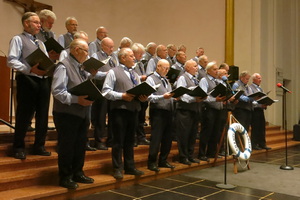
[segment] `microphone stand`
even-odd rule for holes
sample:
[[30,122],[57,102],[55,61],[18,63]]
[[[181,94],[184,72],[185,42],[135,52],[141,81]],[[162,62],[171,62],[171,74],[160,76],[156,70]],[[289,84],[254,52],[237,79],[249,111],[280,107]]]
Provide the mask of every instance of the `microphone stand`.
[[283,116],[282,114],[284,124],[285,134],[285,162],[286,160],[285,164],[280,166],[280,169],[285,170],[291,170],[295,169],[293,167],[288,165],[288,159],[287,148],[288,150],[287,141],[287,127],[286,110],[286,92],[288,91],[284,90],[283,91],[283,102],[282,106],[283,112]]
[[[224,183],[222,183],[216,184],[216,187],[222,189],[228,189],[228,190],[236,188],[237,187],[231,184],[227,184],[227,152],[229,156],[228,147],[228,145],[227,138],[228,140],[227,133],[228,130],[225,132],[227,126],[227,124],[229,129],[230,123],[230,117],[228,111],[228,102],[226,102],[225,107],[225,111],[227,115],[227,122],[223,130],[223,134],[221,139],[222,141],[223,136],[225,136],[223,142],[224,142],[225,152],[224,169]],[[233,92],[232,91],[232,90],[228,88],[228,86],[226,83],[226,97],[229,91]],[[216,158],[218,153],[221,146],[222,145],[219,145],[218,150],[216,153],[215,161],[216,163]],[[221,144],[222,142],[219,143]]]

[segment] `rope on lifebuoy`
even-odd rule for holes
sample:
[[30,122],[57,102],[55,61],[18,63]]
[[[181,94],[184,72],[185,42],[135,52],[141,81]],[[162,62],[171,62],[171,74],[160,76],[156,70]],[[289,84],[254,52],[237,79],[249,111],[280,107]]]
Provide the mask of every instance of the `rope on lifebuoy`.
[[[230,146],[232,150],[234,155],[238,158],[244,160],[249,160],[249,159],[251,155],[252,149],[251,145],[251,141],[247,132],[243,126],[241,124],[237,123],[232,123],[234,124],[231,124],[228,130],[228,136],[229,146]],[[236,132],[238,132],[242,135],[244,142],[245,148],[244,152],[241,152],[238,147],[236,142],[235,137]]]

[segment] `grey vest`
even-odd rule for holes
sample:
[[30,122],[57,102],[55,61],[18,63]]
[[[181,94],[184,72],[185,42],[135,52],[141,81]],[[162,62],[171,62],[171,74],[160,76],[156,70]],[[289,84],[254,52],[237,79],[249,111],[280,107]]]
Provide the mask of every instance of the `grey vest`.
[[69,48],[70,43],[73,41],[73,40],[68,33],[67,33],[63,35],[64,39],[64,47],[65,49]]
[[25,58],[33,52],[38,48],[34,43],[32,43],[31,39],[30,39],[23,33],[19,35],[17,35],[21,38],[22,42],[22,55],[20,59],[21,62],[28,66],[30,65],[25,61]]
[[[101,61],[102,61],[108,58],[107,54],[105,53],[101,50],[96,53],[97,57],[96,59],[97,59]],[[108,61],[107,64],[106,64],[101,67],[100,67],[99,71],[104,72],[106,72],[113,68]],[[100,90],[102,89],[104,82],[105,78],[101,79],[97,79],[97,81],[95,78],[95,83]],[[116,67],[117,66],[119,65],[118,59],[116,58],[114,54],[111,55],[111,59],[114,63]]]
[[[134,87],[134,86],[131,80],[125,73],[123,67],[119,66],[112,69],[114,72],[116,79],[116,81],[114,87],[114,91],[119,92],[125,93],[128,90]],[[134,99],[130,102],[129,102],[122,100],[111,101],[111,110],[116,109],[123,109],[128,110],[133,112],[136,111],[140,111],[141,108],[140,103],[138,100]],[[138,75],[134,72],[137,81],[139,79]]]
[[[176,103],[176,109],[187,110],[195,112],[199,112],[199,107],[201,105],[197,102],[187,103],[180,100]],[[190,79],[186,73],[182,74],[182,77],[183,75],[187,84],[187,88],[194,86],[196,86],[194,82]]]
[[[238,109],[243,109],[251,111],[253,110],[253,107],[252,102],[248,102],[240,101],[236,104],[235,103],[235,108]],[[234,83],[238,84],[238,89],[240,89],[244,90],[244,95],[248,96],[251,93],[247,92],[246,88],[243,83],[239,80]],[[248,89],[251,90],[251,88]]]
[[[164,99],[160,100],[156,103],[150,103],[150,109],[161,109],[171,111],[173,110],[173,102],[172,98],[168,99]],[[153,93],[156,95],[162,95],[168,92],[171,92],[171,86],[169,82],[168,83],[167,81],[168,85],[166,89],[161,79],[161,78],[154,74],[153,73],[150,77],[152,78],[155,83],[155,85],[159,84],[161,85],[157,88],[157,92]]]
[[[60,101],[54,98],[53,111],[62,113],[66,113],[77,116],[83,118],[90,117],[90,106],[82,106],[76,103],[69,105],[61,103]],[[66,72],[68,79],[67,89],[69,89],[85,81],[81,76],[74,66],[71,65],[69,56],[57,65],[62,64],[66,67]],[[86,78],[88,76],[87,72],[86,74]]]
[[[213,108],[219,110],[223,109],[223,103],[221,102],[204,102],[205,105],[211,108]],[[208,85],[208,89],[207,93],[209,93],[215,86],[216,88],[216,83],[212,80],[211,80],[206,76],[207,77],[203,77],[207,80]]]
[[139,60],[136,64],[135,68],[134,69],[134,70],[137,74],[141,76],[141,75],[145,75],[146,73],[143,65]]
[[[37,34],[36,35],[37,38],[43,42],[46,42],[47,40],[45,34],[46,31],[40,30],[41,31]],[[54,39],[54,33],[51,31],[49,31],[48,33],[47,31],[49,38],[53,37]]]

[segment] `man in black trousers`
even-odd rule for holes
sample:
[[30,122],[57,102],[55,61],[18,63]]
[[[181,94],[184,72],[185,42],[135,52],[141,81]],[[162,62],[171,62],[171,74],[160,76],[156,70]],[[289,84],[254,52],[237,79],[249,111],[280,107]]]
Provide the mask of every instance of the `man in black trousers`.
[[[58,134],[58,158],[59,176],[60,178],[59,185],[69,189],[75,189],[79,186],[76,182],[89,184],[95,182],[92,178],[85,176],[83,170],[85,155],[85,150],[87,138],[87,134],[90,123],[90,109],[93,101],[87,100],[87,96],[76,96],[68,92],[69,89],[74,87],[87,80],[92,75],[82,69],[82,64],[86,59],[88,55],[88,45],[86,41],[82,39],[75,39],[70,44],[70,54],[58,64],[54,72],[52,86],[52,93],[54,98],[53,111],[53,118]],[[92,76],[96,78],[100,76],[95,76],[97,72],[95,69]]]
[[[167,158],[169,154],[172,144],[172,131],[173,103],[171,91],[172,90],[171,85],[166,78],[166,74],[168,73],[170,67],[169,63],[166,59],[162,59],[158,61],[158,63],[155,72],[146,79],[147,83],[152,86],[159,85],[156,92],[150,95],[148,98],[150,102],[150,110],[151,132],[151,138],[149,150],[148,161],[148,170],[159,172],[159,167],[170,168],[174,168],[176,167],[168,163]],[[157,158],[160,151],[160,154],[158,159],[158,168],[157,165]]]
[[[134,87],[140,83],[140,81],[137,73],[133,71],[134,62],[135,58],[132,50],[128,48],[122,48],[118,54],[120,65],[110,70],[107,75],[104,82],[102,92],[107,99],[111,100],[110,109],[113,136],[112,153],[112,161],[114,172],[113,177],[116,179],[123,179],[122,169],[124,168],[126,174],[135,175],[139,176],[145,173],[135,168],[134,159],[134,136],[137,125],[137,115],[141,108],[139,103],[147,100],[147,96],[142,95],[138,97],[128,93],[126,91]],[[124,166],[122,160],[122,153],[124,158]]]
[[7,64],[10,68],[16,70],[17,96],[17,102],[16,121],[14,138],[13,149],[15,159],[26,159],[25,146],[24,140],[27,130],[35,111],[36,125],[35,141],[33,147],[33,155],[51,156],[51,152],[47,152],[44,146],[47,132],[48,122],[48,116],[50,93],[49,78],[44,75],[48,72],[38,68],[39,63],[31,67],[25,60],[26,57],[39,48],[48,56],[46,49],[42,41],[38,40],[35,35],[39,33],[41,27],[39,18],[37,14],[32,12],[26,12],[22,18],[23,29],[24,29],[23,33],[13,37],[10,43]]
[[[254,150],[258,150],[263,149],[270,150],[271,148],[266,145],[266,127],[265,129],[266,124],[264,112],[265,109],[267,109],[267,105],[259,104],[254,104],[254,108],[252,112],[251,129],[251,142]],[[263,92],[262,88],[260,86],[262,79],[261,75],[255,72],[252,76],[252,83],[249,87],[252,89],[253,93],[258,92]]]

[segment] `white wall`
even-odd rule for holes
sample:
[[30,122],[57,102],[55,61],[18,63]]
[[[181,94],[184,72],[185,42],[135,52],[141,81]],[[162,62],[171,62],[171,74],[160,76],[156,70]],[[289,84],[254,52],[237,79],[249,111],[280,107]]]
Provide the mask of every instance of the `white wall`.
[[266,113],[267,121],[277,125],[282,125],[282,100],[281,89],[276,87],[277,80],[276,77],[276,68],[282,69],[283,75],[283,79],[285,80],[286,86],[292,90],[293,94],[287,94],[287,116],[288,128],[291,129],[293,124],[297,123],[300,118],[300,113],[299,94],[300,88],[299,73],[300,63],[299,48],[300,44],[299,39],[299,31],[300,33],[299,20],[300,2],[296,0],[254,0],[250,1],[238,0],[235,3],[235,65],[240,66],[240,71],[247,70],[251,73],[258,72],[263,76],[262,88],[266,91],[272,90],[269,96],[280,101],[268,108]]

